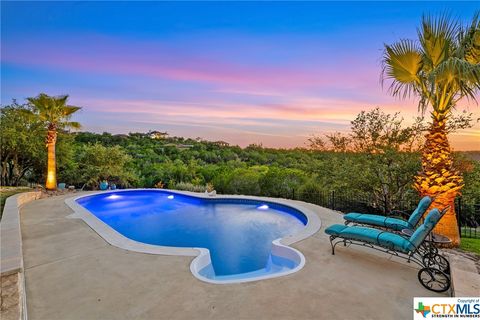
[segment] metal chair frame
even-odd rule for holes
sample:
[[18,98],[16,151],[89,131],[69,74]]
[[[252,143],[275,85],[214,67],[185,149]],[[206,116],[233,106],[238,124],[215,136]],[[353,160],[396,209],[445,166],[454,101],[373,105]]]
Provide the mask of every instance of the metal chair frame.
[[[389,241],[381,245],[379,239],[380,235],[388,231],[381,232],[377,236],[376,241],[364,241],[345,238],[340,236],[330,235],[330,242],[332,250],[332,255],[335,255],[335,248],[337,244],[342,243],[346,246],[349,245],[357,245],[369,248],[404,259],[409,263],[412,261],[421,268],[418,274],[419,280],[424,287],[430,290],[438,292],[444,292],[450,288],[451,282],[449,272],[449,263],[447,259],[438,253],[438,250],[433,243],[432,229],[424,238],[420,245],[416,246],[408,239],[404,237],[415,249],[407,252],[394,249],[395,247],[393,242]],[[422,281],[421,274],[426,272],[435,280],[435,276],[438,278],[443,278],[444,285],[441,280],[426,282]],[[432,282],[441,284],[439,289],[434,289],[428,285]],[[448,208],[442,210],[440,218],[445,214]]]

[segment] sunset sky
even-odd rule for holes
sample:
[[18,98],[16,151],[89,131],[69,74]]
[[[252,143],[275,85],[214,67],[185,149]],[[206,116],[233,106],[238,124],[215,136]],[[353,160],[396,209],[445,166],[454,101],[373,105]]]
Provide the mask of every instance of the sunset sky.
[[[401,111],[407,122],[417,115],[416,100],[396,101],[380,84],[380,63],[384,43],[391,43],[402,38],[414,38],[422,13],[437,14],[447,12],[462,21],[468,21],[480,7],[479,2],[369,2],[304,2],[204,2],[1,2],[1,101],[2,105],[44,92],[51,95],[70,94],[70,103],[84,107],[75,119],[82,123],[85,131],[123,133],[153,130],[167,131],[172,135],[225,141],[243,146],[256,142],[271,147],[303,147],[310,135],[348,130],[350,121],[362,110],[369,110],[377,106],[388,112]],[[480,150],[480,124],[462,131],[450,137],[455,150]],[[480,106],[465,103],[458,106],[459,110],[467,109],[480,118]]]

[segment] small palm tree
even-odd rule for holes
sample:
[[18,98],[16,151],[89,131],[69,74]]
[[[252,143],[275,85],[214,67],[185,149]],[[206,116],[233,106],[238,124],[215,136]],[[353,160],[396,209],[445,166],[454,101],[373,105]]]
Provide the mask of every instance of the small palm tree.
[[56,178],[56,167],[55,148],[57,137],[57,130],[62,129],[71,128],[78,129],[82,126],[77,122],[70,122],[71,115],[82,108],[75,106],[67,105],[68,95],[56,96],[48,96],[47,94],[41,93],[37,97],[31,98],[27,98],[27,100],[32,107],[34,115],[44,122],[47,130],[46,145],[48,153],[47,164],[47,169],[46,190],[55,190],[57,185]]
[[480,23],[478,12],[472,20],[471,24],[466,27],[444,15],[435,19],[425,15],[418,31],[418,41],[408,40],[401,40],[391,45],[385,45],[383,64],[382,81],[386,80],[391,81],[389,89],[392,95],[401,98],[406,98],[412,95],[419,97],[419,110],[423,113],[428,110],[431,112],[432,120],[422,152],[422,170],[415,178],[414,187],[422,195],[435,196],[434,205],[441,208],[450,206],[448,211],[437,226],[436,231],[449,237],[454,245],[458,245],[460,241],[454,207],[454,201],[463,186],[463,180],[461,175],[453,166],[452,152],[447,137],[447,123],[452,111],[461,99],[470,99],[476,102],[476,95],[480,87]]

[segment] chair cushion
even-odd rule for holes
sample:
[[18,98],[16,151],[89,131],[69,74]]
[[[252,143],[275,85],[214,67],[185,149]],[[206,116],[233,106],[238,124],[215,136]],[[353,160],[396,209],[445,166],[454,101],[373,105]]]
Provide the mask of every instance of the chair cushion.
[[354,213],[350,213],[343,216],[346,221],[383,227],[399,231],[403,229],[411,229],[412,227],[409,223],[405,221],[400,219],[377,215],[366,214]]
[[348,228],[348,226],[337,224],[336,224],[329,226],[326,230],[325,228],[325,233],[329,234],[330,235],[336,236],[340,235],[341,231],[346,228]]
[[416,247],[418,247],[425,239],[430,232],[431,232],[442,216],[439,211],[439,210],[435,208],[430,211],[425,219],[424,223],[417,228],[410,238],[410,242]]
[[385,216],[379,215],[366,214],[356,213],[349,213],[343,216],[346,221],[375,226],[385,227],[396,231],[400,231],[403,229],[414,229],[430,205],[433,200],[428,196],[423,197],[414,212],[412,213],[407,221],[400,219],[394,218],[390,218]]
[[409,216],[408,222],[412,227],[413,228],[417,225],[424,214],[425,213],[432,202],[432,199],[428,196],[424,196],[420,201],[417,207],[413,213]]
[[389,249],[392,249],[406,253],[407,253],[416,249],[410,241],[397,234],[380,230],[377,229],[359,226],[346,226],[337,224],[331,226],[325,230],[325,233],[349,240],[354,240],[376,244]]

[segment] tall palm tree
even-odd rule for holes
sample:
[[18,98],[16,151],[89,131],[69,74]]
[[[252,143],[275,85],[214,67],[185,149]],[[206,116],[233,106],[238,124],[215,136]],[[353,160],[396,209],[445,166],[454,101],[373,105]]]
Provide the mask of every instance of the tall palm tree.
[[32,107],[34,113],[41,121],[45,122],[47,132],[46,141],[46,145],[48,153],[47,164],[47,169],[46,190],[55,190],[57,185],[56,178],[56,166],[55,149],[57,137],[57,130],[71,128],[77,129],[82,126],[77,122],[69,121],[73,113],[81,109],[81,107],[67,105],[68,95],[56,96],[48,96],[47,94],[41,93],[37,97],[31,98],[27,98],[27,100]]
[[452,111],[461,99],[476,100],[480,85],[480,26],[479,15],[477,12],[470,25],[464,26],[445,15],[435,18],[423,16],[421,26],[417,29],[418,41],[402,40],[390,45],[385,45],[383,64],[382,81],[390,81],[389,91],[392,95],[403,99],[413,95],[419,98],[419,110],[423,113],[430,111],[432,117],[422,152],[422,171],[415,177],[414,188],[422,195],[435,196],[434,205],[442,208],[450,206],[448,211],[437,226],[435,231],[449,237],[454,245],[458,245],[460,240],[454,206],[454,201],[463,186],[462,175],[454,168],[452,153],[447,136],[447,123]]

